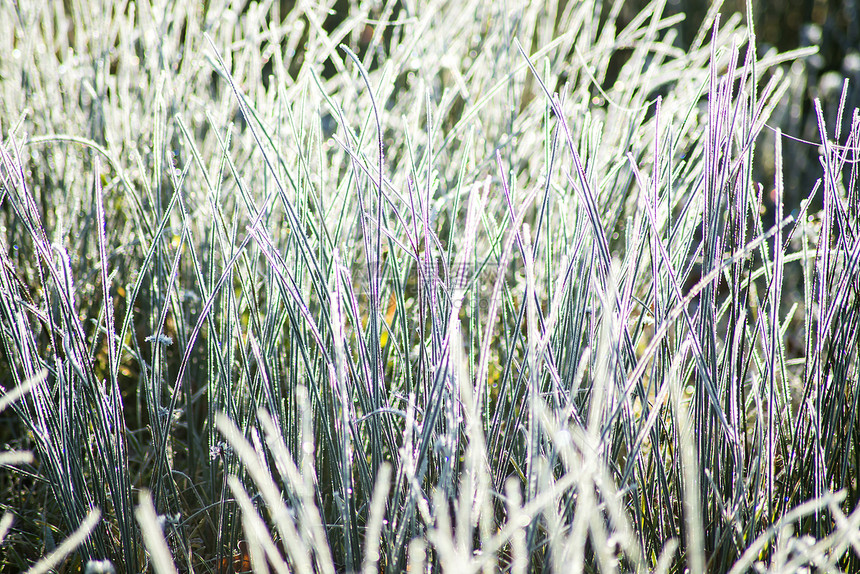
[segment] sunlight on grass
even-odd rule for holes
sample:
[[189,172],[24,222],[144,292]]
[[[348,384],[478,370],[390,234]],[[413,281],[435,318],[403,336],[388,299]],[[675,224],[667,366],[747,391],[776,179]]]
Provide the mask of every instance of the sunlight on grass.
[[808,47],[785,54],[757,45],[751,14],[722,17],[715,3],[688,47],[678,40],[683,18],[658,0],[623,20],[621,2],[357,2],[333,19],[334,2],[0,2],[0,411],[7,409],[1,465],[0,571],[225,573],[249,565],[257,572],[761,572],[856,571],[860,566],[858,491],[858,159],[859,111],[807,101],[819,126],[821,176],[813,189],[800,188],[773,119],[794,104],[787,66],[816,52]]

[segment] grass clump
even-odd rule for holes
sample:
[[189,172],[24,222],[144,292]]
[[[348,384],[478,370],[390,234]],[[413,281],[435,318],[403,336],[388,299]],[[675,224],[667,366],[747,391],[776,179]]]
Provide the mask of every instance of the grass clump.
[[[819,105],[821,179],[814,189],[799,191],[766,124],[789,86],[780,65],[813,52],[757,53],[752,22],[711,9],[690,46],[677,45],[678,16],[664,16],[665,2],[654,1],[627,24],[618,19],[621,3],[360,3],[334,21],[328,4],[265,2],[93,2],[0,4],[0,98],[2,402],[15,412],[3,439],[24,454],[5,454],[0,568],[7,570],[225,572],[249,565],[257,572],[598,571],[710,572],[856,570],[858,565],[858,196],[859,115],[840,106],[832,134]],[[757,147],[770,136],[775,180],[757,182]],[[807,198],[797,206],[783,200],[800,192]]]

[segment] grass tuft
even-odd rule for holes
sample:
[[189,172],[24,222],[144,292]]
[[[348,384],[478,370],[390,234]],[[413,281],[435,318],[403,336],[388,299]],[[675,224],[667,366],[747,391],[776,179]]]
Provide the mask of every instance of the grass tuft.
[[333,19],[336,2],[99,2],[0,3],[0,411],[9,408],[1,458],[0,570],[42,572],[442,572],[747,572],[856,571],[860,569],[858,312],[860,111],[847,109],[847,79],[836,111],[815,100],[821,178],[808,190],[783,158],[783,134],[772,118],[785,116],[791,65],[801,66],[814,47],[781,54],[758,46],[751,14],[722,16],[716,2],[689,46],[679,43],[681,19],[655,0],[629,21],[621,21],[622,2],[358,2]]

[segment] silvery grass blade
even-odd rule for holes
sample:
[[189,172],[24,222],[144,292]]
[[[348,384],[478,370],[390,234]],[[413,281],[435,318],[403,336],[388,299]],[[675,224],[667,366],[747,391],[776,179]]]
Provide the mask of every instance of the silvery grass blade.
[[135,515],[140,526],[144,544],[149,554],[149,559],[154,570],[158,574],[176,574],[177,570],[173,562],[171,552],[164,537],[163,528],[165,523],[164,517],[158,516],[150,493],[147,489],[140,492],[140,503],[136,510]]
[[287,507],[276,484],[261,460],[260,455],[242,434],[234,422],[223,414],[218,414],[215,419],[219,430],[234,449],[249,475],[259,490],[268,507],[281,539],[285,544],[290,561],[297,572],[306,573],[312,572],[311,550],[305,543],[299,533],[295,517],[295,512]]
[[77,550],[93,532],[101,519],[101,512],[97,509],[92,509],[88,513],[83,521],[76,530],[53,551],[48,555],[27,570],[27,574],[46,574],[52,571],[61,565],[67,557]]
[[[36,378],[30,379],[8,391],[3,388],[3,393],[0,397],[0,413],[16,401],[32,390],[34,386],[43,382],[47,375],[47,371],[42,370]],[[0,466],[10,466],[30,463],[34,460],[31,452],[27,451],[5,451],[0,454]],[[0,519],[0,544],[2,544],[13,524],[14,518],[11,512],[5,511]]]

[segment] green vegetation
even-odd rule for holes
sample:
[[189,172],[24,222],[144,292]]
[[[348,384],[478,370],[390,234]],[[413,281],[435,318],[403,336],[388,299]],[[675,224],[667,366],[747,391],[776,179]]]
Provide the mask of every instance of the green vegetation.
[[257,572],[791,572],[860,570],[860,412],[860,281],[860,114],[817,107],[822,174],[814,189],[798,189],[772,117],[785,112],[786,66],[816,51],[757,51],[751,18],[709,10],[690,46],[678,47],[679,16],[664,14],[666,1],[655,0],[628,23],[618,20],[622,2],[362,2],[334,21],[326,3],[212,0],[200,2],[68,0],[0,2],[0,429],[0,570],[12,572],[230,572],[248,558]]

